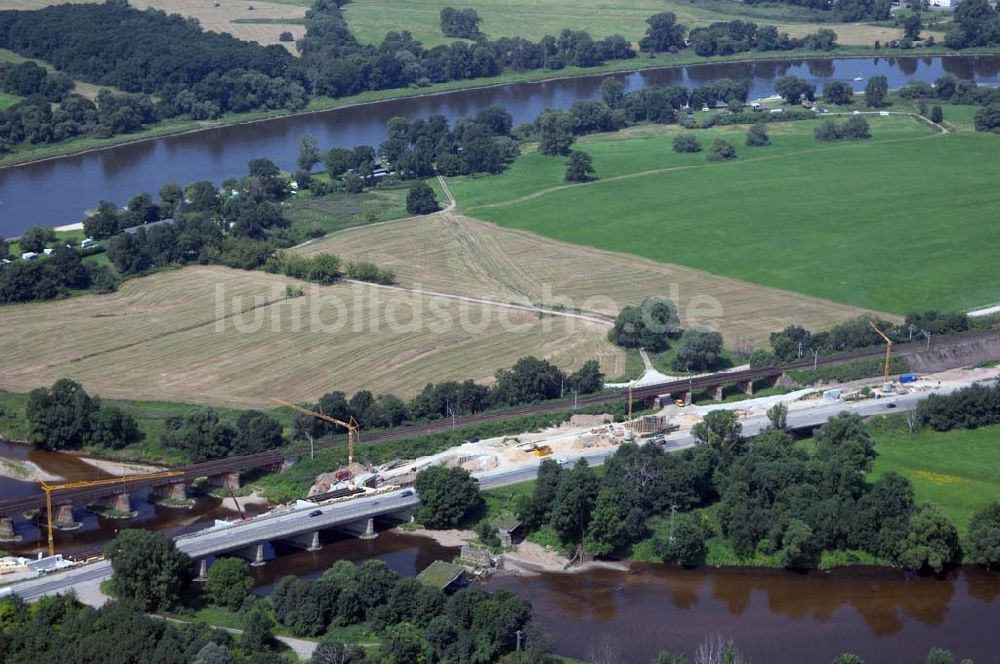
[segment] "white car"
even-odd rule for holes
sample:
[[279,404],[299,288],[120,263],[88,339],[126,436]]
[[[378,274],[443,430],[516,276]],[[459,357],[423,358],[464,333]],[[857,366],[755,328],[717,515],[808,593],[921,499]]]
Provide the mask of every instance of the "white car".
[[570,462],[569,461],[566,457],[561,457],[557,459],[557,464],[561,466],[566,465]]

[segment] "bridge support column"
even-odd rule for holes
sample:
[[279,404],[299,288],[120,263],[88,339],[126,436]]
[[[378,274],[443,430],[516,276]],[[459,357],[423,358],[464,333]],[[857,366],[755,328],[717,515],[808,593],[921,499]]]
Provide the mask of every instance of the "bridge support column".
[[690,406],[692,404],[693,400],[692,392],[690,390],[686,392],[685,391],[684,401],[686,406]]
[[743,391],[746,395],[751,396],[754,394],[754,386],[752,380],[748,380],[740,385]]
[[[73,506],[70,504],[61,504],[57,506],[54,517],[54,525],[58,527],[67,527],[76,525],[73,514]],[[44,509],[41,515],[44,521],[45,518]]]
[[130,496],[126,492],[121,494],[116,494],[113,498],[112,507],[117,511],[125,513],[131,513],[131,507]]
[[198,575],[192,580],[195,582],[203,583],[207,581],[208,562],[207,558],[201,558],[198,562]]
[[282,539],[283,542],[297,547],[309,552],[314,552],[322,549],[319,536],[319,531],[314,531],[310,533],[304,533],[300,535]]
[[373,539],[379,535],[375,529],[373,516],[369,518],[341,525],[337,528],[360,539]]
[[252,567],[259,567],[266,564],[263,542],[258,544],[253,545],[235,552],[240,557],[248,561]]
[[0,541],[15,541],[19,539],[16,534],[13,518],[4,516],[5,517],[0,517]]
[[209,478],[209,483],[214,486],[220,486],[229,489],[240,489],[240,476],[239,472],[231,472],[215,476]]
[[722,402],[724,393],[724,389],[722,385],[718,385],[713,388],[713,400]]
[[183,501],[187,499],[187,485],[183,482],[177,482],[179,483],[170,484],[159,488],[158,493],[163,497],[173,500]]

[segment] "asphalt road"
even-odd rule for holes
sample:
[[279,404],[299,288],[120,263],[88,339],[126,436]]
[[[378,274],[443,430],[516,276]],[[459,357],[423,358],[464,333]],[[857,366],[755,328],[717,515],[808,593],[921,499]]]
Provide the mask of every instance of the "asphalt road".
[[[329,505],[305,507],[258,518],[232,527],[205,530],[176,538],[178,548],[195,558],[237,550],[262,542],[289,538],[298,535],[415,507],[419,501],[412,491],[401,490]],[[841,411],[856,413],[864,417],[909,410],[931,393],[947,394],[957,388],[945,387],[930,391],[848,403],[841,402],[788,413],[789,428],[816,427]],[[102,561],[16,584],[11,588],[25,600],[33,600],[45,595],[64,592],[78,584],[108,578],[111,573],[110,563]],[[515,468],[476,473],[481,488],[489,489],[533,479],[537,474],[540,458]],[[605,448],[559,458],[570,464],[583,457],[591,465],[601,465],[617,448]],[[687,431],[667,436],[665,448],[671,452],[694,446],[695,440]],[[744,436],[756,435],[770,424],[764,415],[741,420]],[[314,518],[308,515],[319,508],[323,514]]]

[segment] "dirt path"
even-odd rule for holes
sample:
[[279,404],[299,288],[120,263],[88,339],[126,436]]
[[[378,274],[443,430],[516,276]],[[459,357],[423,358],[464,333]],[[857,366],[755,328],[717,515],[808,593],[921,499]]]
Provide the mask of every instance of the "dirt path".
[[[565,190],[602,184],[666,173],[722,166],[735,167],[744,164],[750,164],[796,156],[826,152],[841,148],[835,147],[824,147],[777,155],[770,155],[748,159],[738,159],[722,163],[667,167],[625,174],[581,183],[560,185],[540,190],[524,196],[509,200],[467,208],[465,212],[470,214],[475,210],[503,207],[536,199],[549,194]],[[918,114],[894,112],[890,114],[912,117],[916,120],[924,122],[937,129],[941,132],[912,138],[890,139],[880,142],[880,144],[901,143],[928,140],[950,133],[948,129]],[[854,115],[846,112],[825,114],[827,116]],[[860,113],[864,115],[876,115],[878,111]]]

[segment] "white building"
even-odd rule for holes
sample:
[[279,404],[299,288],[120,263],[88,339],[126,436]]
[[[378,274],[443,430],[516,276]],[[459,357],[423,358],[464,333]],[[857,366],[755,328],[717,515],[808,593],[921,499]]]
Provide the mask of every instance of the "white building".
[[953,8],[957,6],[960,0],[929,0],[929,6],[933,7],[948,8]]
[[38,254],[34,252],[25,252],[21,254],[22,260],[35,260],[38,256]]

